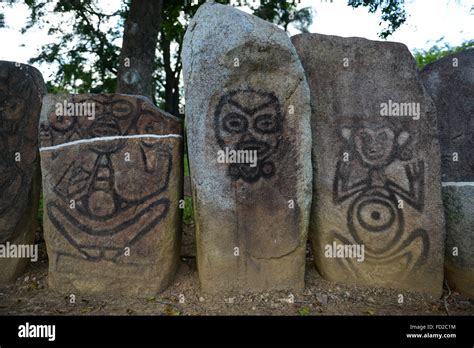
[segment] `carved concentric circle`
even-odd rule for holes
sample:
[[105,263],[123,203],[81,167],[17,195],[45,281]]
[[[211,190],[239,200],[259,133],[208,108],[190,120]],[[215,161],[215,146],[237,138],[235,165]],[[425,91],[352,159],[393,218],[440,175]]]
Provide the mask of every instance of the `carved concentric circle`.
[[374,198],[368,198],[360,203],[357,208],[356,216],[359,223],[365,230],[372,232],[382,232],[388,229],[394,222],[397,213],[392,203],[388,199]]
[[378,188],[369,190],[356,198],[349,208],[348,213],[348,226],[351,233],[358,244],[364,244],[367,251],[380,252],[384,252],[393,247],[400,239],[403,233],[404,227],[404,223],[403,212],[397,206],[397,201],[395,195]]

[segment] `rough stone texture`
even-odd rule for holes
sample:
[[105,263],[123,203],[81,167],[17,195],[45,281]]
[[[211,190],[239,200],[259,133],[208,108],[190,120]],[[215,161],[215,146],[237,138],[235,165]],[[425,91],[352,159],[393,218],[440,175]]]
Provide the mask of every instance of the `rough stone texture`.
[[[414,60],[406,46],[398,43],[370,41],[362,38],[347,38],[314,34],[302,34],[292,38],[306,72],[311,91],[313,144],[314,200],[310,228],[317,268],[326,279],[366,286],[412,289],[428,295],[440,296],[442,292],[444,240],[444,221],[440,184],[440,160],[435,108],[419,80]],[[406,116],[381,116],[381,105],[390,101],[400,103],[420,103],[420,120]],[[341,249],[344,245],[364,247],[364,259],[360,261],[348,254],[333,258],[325,251],[334,243]]]
[[[0,194],[0,245],[30,245],[34,244],[37,221],[36,217],[40,191],[38,146],[37,141],[37,130],[42,98],[46,91],[42,76],[39,71],[30,66],[12,62],[0,61]],[[22,273],[30,260],[25,258],[0,258],[0,285],[13,281]]]
[[426,66],[421,73],[426,88],[432,97],[437,109],[442,159],[443,201],[445,208],[447,232],[445,262],[445,274],[451,287],[463,294],[474,298],[474,160],[474,50],[467,51],[451,55]]
[[[305,248],[311,198],[310,119],[309,90],[296,52],[285,32],[267,22],[228,6],[212,3],[207,3],[201,6],[190,24],[185,36],[182,56],[185,86],[188,144],[197,238],[197,264],[202,290],[209,292],[228,290],[241,291],[267,289],[302,289],[304,285]],[[217,163],[217,152],[226,148],[233,150],[258,150],[258,164],[253,168],[248,164]]]
[[445,208],[447,232],[445,260],[445,275],[451,288],[454,289],[464,295],[474,298],[474,214],[474,185],[468,185],[456,186],[452,185],[443,187],[443,201]]
[[[40,148],[45,202],[44,231],[49,257],[49,287],[64,291],[115,293],[140,296],[157,293],[165,288],[173,278],[179,259],[181,212],[178,205],[182,195],[182,125],[178,119],[161,111],[144,97],[115,94],[49,95],[45,97],[40,122]],[[95,119],[91,120],[82,116],[56,116],[56,103],[64,104],[64,100],[70,103],[90,103],[95,105]]]
[[[426,66],[421,72],[422,77],[425,87],[432,97],[437,109],[439,133],[442,156],[442,182],[474,182],[474,176],[474,57],[474,49],[448,56]],[[453,160],[453,153],[458,153],[458,161]]]

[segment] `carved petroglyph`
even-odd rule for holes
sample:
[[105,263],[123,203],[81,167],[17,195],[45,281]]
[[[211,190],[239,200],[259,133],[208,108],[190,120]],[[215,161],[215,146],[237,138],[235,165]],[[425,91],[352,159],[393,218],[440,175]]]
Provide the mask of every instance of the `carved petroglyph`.
[[304,284],[305,253],[309,208],[311,200],[311,148],[309,91],[301,65],[286,33],[272,24],[229,6],[208,2],[198,9],[184,37],[182,55],[186,105],[186,128],[195,222],[196,226],[197,264],[202,290],[206,292],[237,291],[254,291],[274,289],[302,289]]
[[[292,38],[308,77],[311,89],[313,145],[314,200],[312,207],[311,235],[316,264],[323,277],[333,281],[364,286],[414,290],[435,296],[442,295],[443,273],[444,225],[440,187],[440,161],[436,122],[436,109],[422,86],[412,55],[405,45],[393,42],[381,42],[358,38],[346,38],[316,34],[300,34]],[[335,243],[341,246],[364,247],[365,258],[330,258],[323,256],[324,248]],[[344,59],[351,63],[341,68]]]
[[[411,232],[405,224],[404,211],[404,203],[419,212],[423,212],[424,202],[424,160],[413,159],[412,151],[410,147],[410,134],[403,130],[396,131],[386,124],[360,122],[360,125],[341,128],[340,134],[345,144],[343,153],[337,163],[334,181],[333,194],[334,204],[339,205],[346,201],[350,201],[347,213],[347,226],[349,234],[333,231],[334,238],[343,244],[361,244],[365,246],[365,256],[368,262],[387,263],[403,263],[403,275],[407,275],[412,268],[425,261],[429,251],[429,240],[426,230],[420,229]],[[402,167],[408,184],[407,188],[387,175],[385,171],[387,167],[394,164]],[[355,264],[347,262],[354,275],[360,273]],[[421,247],[412,248],[410,244],[420,241]],[[354,157],[353,161],[344,161],[344,152],[349,158]]]
[[[57,231],[63,235],[77,250],[83,258],[92,261],[105,259],[116,262],[124,255],[124,248],[132,246],[165,218],[170,206],[167,192],[172,165],[172,152],[168,145],[161,143],[153,133],[162,128],[160,116],[142,109],[147,104],[140,100],[134,101],[116,96],[105,96],[101,95],[88,97],[87,102],[94,103],[96,110],[95,119],[50,115],[50,125],[41,125],[42,152],[50,152],[52,165],[57,165],[60,172],[52,189],[55,195],[46,204],[48,217]],[[79,157],[64,158],[73,146],[81,146],[82,151]],[[134,159],[133,177],[123,167],[128,157]],[[85,102],[85,97],[78,96],[75,101]]]
[[[40,125],[41,154],[45,206],[44,233],[50,262],[48,279],[49,287],[63,291],[75,291],[87,293],[117,293],[131,295],[155,294],[163,290],[172,280],[178,264],[180,247],[179,240],[180,211],[177,203],[182,196],[182,126],[180,120],[156,108],[147,98],[120,94],[84,94],[80,95],[49,95],[45,98]],[[57,105],[67,105],[72,109],[79,105],[91,105],[94,118],[83,114],[58,112]]]
[[273,93],[251,89],[235,90],[222,96],[216,108],[214,122],[216,138],[221,149],[228,148],[237,151],[257,151],[257,166],[250,163],[233,163],[229,165],[229,175],[234,180],[241,179],[249,183],[258,181],[261,177],[266,178],[272,177],[277,169],[273,160],[272,156],[278,148],[283,126],[283,115],[279,100]]

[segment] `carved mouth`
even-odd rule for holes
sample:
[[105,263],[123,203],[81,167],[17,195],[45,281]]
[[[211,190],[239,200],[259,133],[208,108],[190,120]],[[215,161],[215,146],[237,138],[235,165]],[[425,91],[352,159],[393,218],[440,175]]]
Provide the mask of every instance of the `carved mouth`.
[[102,120],[94,122],[94,123],[89,130],[89,132],[93,137],[116,136],[121,135],[121,130],[117,123],[112,120]]
[[367,156],[370,160],[376,160],[380,159],[384,157],[384,153],[385,152],[374,149],[372,149],[368,151]]
[[257,157],[260,161],[263,157],[263,156],[270,152],[270,146],[268,143],[254,140],[248,140],[250,141],[245,141],[237,143],[237,150],[253,151],[257,151]]

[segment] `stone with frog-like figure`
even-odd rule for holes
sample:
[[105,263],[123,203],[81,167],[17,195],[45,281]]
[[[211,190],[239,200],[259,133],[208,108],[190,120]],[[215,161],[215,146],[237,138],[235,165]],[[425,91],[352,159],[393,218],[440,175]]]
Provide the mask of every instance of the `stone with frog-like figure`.
[[[87,95],[49,96],[43,111],[40,126],[41,154],[44,171],[43,179],[45,190],[45,237],[51,257],[49,284],[59,288],[71,287],[87,292],[117,291],[123,293],[154,292],[164,289],[169,282],[176,268],[179,251],[179,217],[178,204],[181,194],[182,173],[180,163],[182,144],[180,120],[155,108],[146,98],[122,95]],[[67,116],[57,116],[55,105],[65,99],[70,103],[95,103],[95,117]]]

